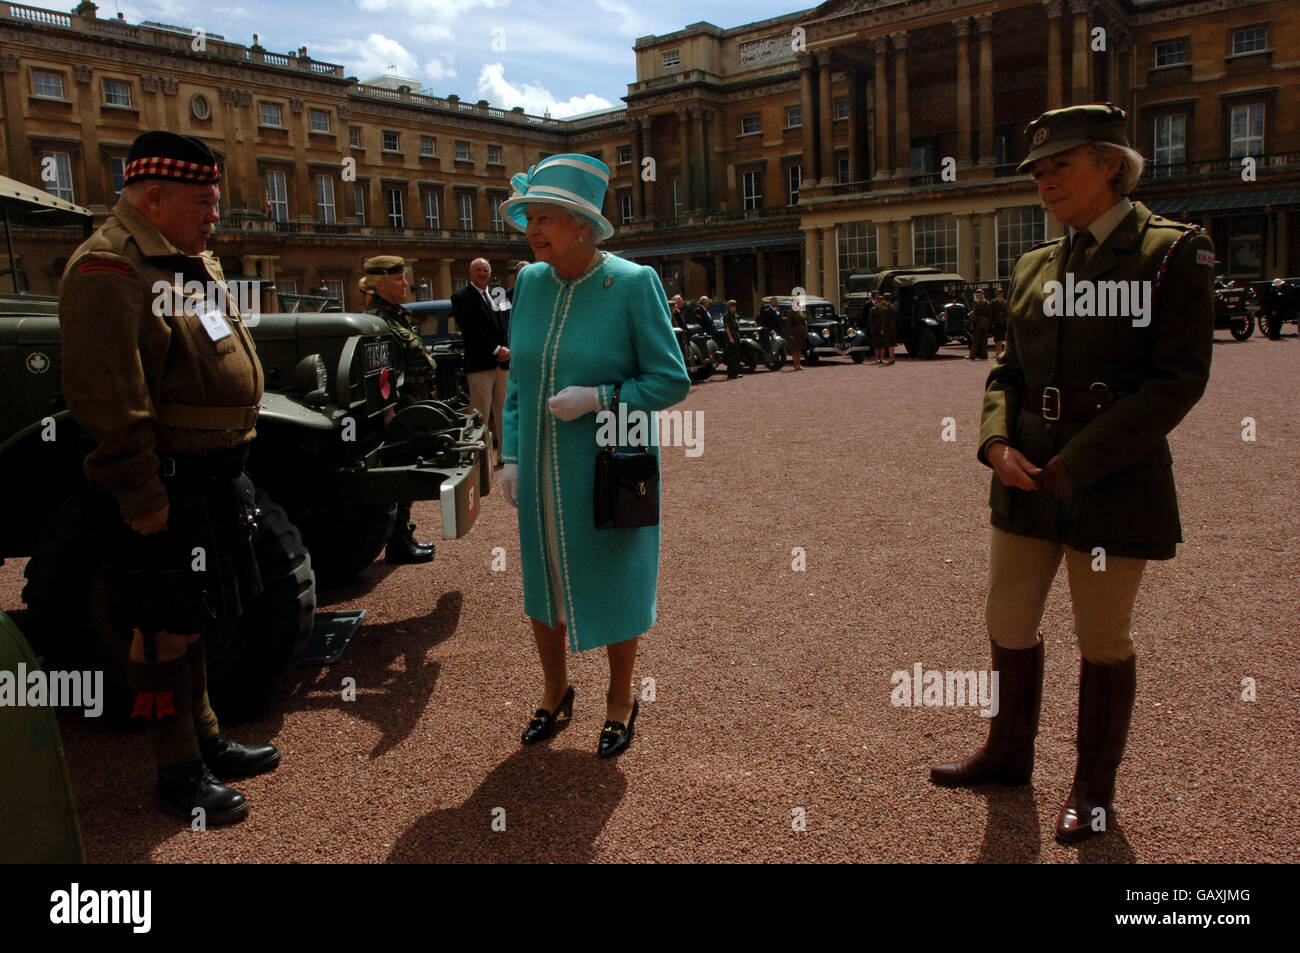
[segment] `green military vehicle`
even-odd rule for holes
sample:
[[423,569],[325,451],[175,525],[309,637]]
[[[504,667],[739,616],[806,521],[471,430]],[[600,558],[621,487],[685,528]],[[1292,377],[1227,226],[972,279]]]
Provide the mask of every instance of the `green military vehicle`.
[[[247,320],[265,373],[265,389],[247,470],[258,487],[259,524],[258,551],[267,590],[234,626],[209,638],[208,654],[214,704],[230,717],[260,709],[274,684],[308,643],[316,604],[316,582],[339,583],[354,577],[373,561],[390,535],[397,500],[440,500],[444,538],[459,538],[470,531],[491,479],[480,416],[448,403],[427,402],[402,409],[389,422],[403,374],[386,322],[372,315],[305,312],[253,315]],[[27,556],[27,636],[46,659],[68,669],[103,668],[112,698],[128,699],[122,667],[123,641],[109,628],[104,573],[113,556],[94,545],[102,521],[118,518],[112,501],[88,487],[80,465],[93,442],[67,413],[62,395],[57,298],[25,294],[12,249],[19,229],[67,227],[89,233],[90,212],[0,176],[0,195],[12,282],[0,275],[0,493],[6,507],[0,526],[0,560]]]
[[966,281],[960,275],[941,272],[933,266],[920,266],[911,268],[890,268],[874,274],[856,274],[849,276],[845,305],[850,322],[859,329],[869,327],[870,291],[890,292],[896,309],[896,339],[910,353],[927,360],[936,356],[938,348],[952,341],[969,344],[971,330],[969,308],[965,301]]

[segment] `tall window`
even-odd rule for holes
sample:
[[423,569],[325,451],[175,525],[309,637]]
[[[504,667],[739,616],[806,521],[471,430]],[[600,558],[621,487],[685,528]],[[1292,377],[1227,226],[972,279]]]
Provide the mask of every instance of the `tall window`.
[[1155,120],[1153,165],[1158,166],[1180,165],[1185,161],[1185,114],[1157,116]]
[[1155,67],[1161,67],[1178,65],[1188,63],[1188,40],[1183,38],[1154,43]]
[[634,217],[633,198],[631,191],[624,191],[619,193],[620,212],[622,224],[628,224],[632,222]]
[[115,199],[119,198],[124,183],[126,162],[127,161],[125,157],[114,156],[109,158],[109,164],[112,183],[113,194]]
[[841,301],[848,288],[848,277],[855,272],[874,273],[877,269],[878,258],[877,249],[877,226],[870,222],[851,222],[839,225],[837,232]]
[[278,104],[264,102],[260,104],[260,121],[263,126],[279,127],[283,124],[281,120],[282,114],[281,106]]
[[118,81],[104,80],[104,103],[111,106],[128,107],[132,106],[131,97],[131,87],[129,83]]
[[846,155],[837,157],[837,181],[842,184],[850,182],[850,158]]
[[316,179],[317,221],[323,224],[336,224],[336,217],[334,183],[332,176],[324,175],[317,175]]
[[312,132],[321,133],[331,133],[330,112],[313,108],[310,112],[310,128]]
[[487,162],[490,164],[502,164],[502,147],[498,146],[488,146],[487,151]]
[[44,152],[42,156],[42,167],[41,172],[45,190],[49,193],[57,197],[71,202],[75,201],[72,180],[70,157],[67,153]]
[[500,206],[505,197],[497,195],[489,195],[489,203],[492,229],[495,233],[504,231],[504,223],[501,215]]
[[911,169],[913,173],[930,173],[938,171],[938,147],[932,144],[926,145],[915,145],[911,147]]
[[756,210],[762,207],[762,174],[761,170],[744,171],[742,175],[743,207],[745,211]]
[[740,130],[741,134],[750,134],[760,132],[760,116],[757,114],[746,115],[741,117],[741,126]]
[[267,171],[267,196],[269,201],[272,219],[277,222],[287,222],[289,217],[286,178],[284,171]]
[[787,177],[788,205],[797,205],[799,200],[799,194],[802,182],[803,174],[803,167],[800,163],[787,167]]
[[421,138],[420,155],[423,157],[436,157],[436,137],[422,136]]
[[424,191],[423,196],[423,204],[425,223],[425,227],[429,229],[440,229],[440,205],[438,193],[434,191]]
[[1261,103],[1233,107],[1230,116],[1231,142],[1230,157],[1235,158],[1246,156],[1262,156],[1264,152],[1264,134],[1265,104]]
[[404,197],[403,190],[399,188],[386,188],[385,193],[388,224],[390,228],[404,228]]
[[617,147],[617,164],[620,165],[632,164],[632,147],[629,145],[621,145]]
[[396,152],[400,150],[400,136],[399,132],[391,130],[382,130],[382,147],[383,151]]
[[33,94],[39,97],[63,99],[64,95],[62,74],[39,71],[33,71]]
[[683,201],[683,184],[681,178],[673,178],[673,185],[674,211],[674,218],[681,218],[684,210]]
[[455,146],[455,158],[459,161],[467,161],[471,159],[470,148],[470,143],[467,141],[456,141]]
[[849,102],[847,98],[839,98],[834,101],[834,117],[836,120],[847,119],[849,115]]
[[358,224],[364,226],[366,223],[366,188],[362,185],[356,185],[354,188],[354,202],[355,212]]
[[336,298],[345,308],[344,295],[344,283],[340,280],[332,280],[326,279],[321,281],[326,290],[327,295]]
[[358,127],[350,127],[349,132],[349,144],[351,148],[361,148],[362,142],[361,129]]
[[1267,50],[1266,27],[1255,27],[1234,31],[1232,35],[1232,54],[1237,55]]
[[786,124],[787,128],[802,127],[802,109],[801,105],[785,107],[786,119]]
[[1037,206],[1022,206],[998,210],[997,216],[997,235],[998,277],[1004,279],[1009,277],[1016,261],[1027,251],[1046,240],[1046,210]]
[[462,192],[457,194],[458,209],[459,217],[459,227],[463,230],[470,231],[474,229],[473,218],[473,194]]
[[956,271],[957,263],[957,220],[954,214],[938,214],[927,216],[919,216],[912,219],[913,237],[913,256],[915,265],[934,265],[945,271]]

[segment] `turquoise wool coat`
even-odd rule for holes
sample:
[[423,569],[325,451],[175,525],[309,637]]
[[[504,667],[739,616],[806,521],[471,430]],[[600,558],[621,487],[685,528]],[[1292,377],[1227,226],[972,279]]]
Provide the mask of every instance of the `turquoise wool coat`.
[[549,480],[557,503],[558,546],[570,648],[577,651],[627,640],[649,630],[655,621],[660,536],[658,526],[619,530],[594,528],[593,485],[598,425],[595,412],[567,423],[551,416],[551,472],[543,475],[541,445],[548,398],[569,385],[598,387],[601,409],[610,409],[614,386],[621,384],[620,400],[630,412],[666,409],[684,399],[691,386],[670,321],[664,291],[654,270],[607,254],[580,278],[566,282],[546,263],[535,263],[519,271],[510,326],[511,367],[503,418],[503,461],[519,466],[518,517],[526,614],[552,626],[556,620],[548,567],[540,480]]

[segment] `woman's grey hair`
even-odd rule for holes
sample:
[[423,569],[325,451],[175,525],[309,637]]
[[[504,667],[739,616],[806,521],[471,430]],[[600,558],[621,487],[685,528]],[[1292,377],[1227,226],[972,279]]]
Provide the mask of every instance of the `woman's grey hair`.
[[1094,142],[1089,145],[1096,160],[1105,161],[1117,154],[1121,161],[1120,167],[1110,180],[1110,184],[1119,196],[1124,197],[1128,196],[1136,186],[1141,176],[1145,162],[1143,156],[1131,148],[1113,143]]
[[581,230],[585,229],[588,234],[588,240],[594,248],[597,244],[597,232],[594,224],[591,220],[574,209],[563,206],[556,207],[567,213],[572,223],[576,229]]

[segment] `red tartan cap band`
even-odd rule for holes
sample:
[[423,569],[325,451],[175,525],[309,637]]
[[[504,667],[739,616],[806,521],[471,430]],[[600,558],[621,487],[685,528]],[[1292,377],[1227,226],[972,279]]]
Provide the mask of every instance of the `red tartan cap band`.
[[129,184],[136,180],[146,178],[163,178],[196,184],[220,183],[221,177],[219,169],[216,165],[208,165],[177,159],[155,156],[134,159],[125,166],[124,184]]

